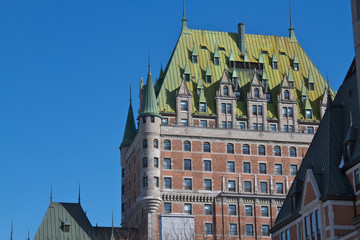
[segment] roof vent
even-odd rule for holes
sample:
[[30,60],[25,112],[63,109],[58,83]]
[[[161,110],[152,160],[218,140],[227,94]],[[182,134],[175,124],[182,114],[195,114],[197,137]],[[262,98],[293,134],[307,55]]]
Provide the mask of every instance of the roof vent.
[[245,24],[243,23],[239,23],[238,26],[239,43],[239,47],[241,52],[244,53],[246,52],[246,48],[245,35]]

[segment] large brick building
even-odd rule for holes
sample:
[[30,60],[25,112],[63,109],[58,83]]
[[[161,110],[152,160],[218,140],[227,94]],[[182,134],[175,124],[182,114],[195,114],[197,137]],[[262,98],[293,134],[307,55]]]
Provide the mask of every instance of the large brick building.
[[360,15],[360,0],[351,0],[354,36],[355,58],[333,102],[329,99],[327,110],[298,172],[272,230],[274,240],[306,239],[304,240],[334,239],[349,240],[360,239],[360,137],[359,133],[360,115],[360,70]]
[[122,226],[136,228],[143,239],[179,239],[208,238],[237,239],[242,236],[248,239],[269,239],[269,232],[288,191],[327,106],[327,83],[297,41],[292,24],[290,24],[289,37],[285,37],[245,34],[245,24],[239,24],[237,33],[189,29],[184,13],[181,33],[166,68],[161,70],[154,87],[150,66],[146,86],[141,79],[138,124],[135,123],[131,100],[123,141],[120,147],[122,172]]

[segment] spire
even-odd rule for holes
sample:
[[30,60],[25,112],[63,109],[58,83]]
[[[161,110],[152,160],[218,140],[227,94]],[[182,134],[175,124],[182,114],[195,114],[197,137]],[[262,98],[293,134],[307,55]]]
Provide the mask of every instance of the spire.
[[[81,202],[81,193],[80,188],[80,184],[79,182],[79,187],[78,200],[79,205]],[[131,97],[129,98],[131,99]],[[131,101],[132,100],[130,100],[130,101]]]
[[181,21],[182,21],[182,28],[181,33],[188,33],[188,29],[187,20],[185,16],[185,0],[183,0],[183,17]]
[[147,83],[145,87],[145,89],[142,106],[141,107],[140,117],[147,116],[156,116],[161,117],[157,104],[156,96],[152,78],[150,60],[150,53],[149,56],[149,67],[147,79]]
[[292,43],[296,43],[297,41],[294,30],[296,29],[293,27],[292,20],[291,5],[291,0],[289,0],[289,7],[290,19],[290,23],[289,34],[290,42]]
[[30,240],[30,231],[28,231],[28,239],[26,240]]
[[131,88],[131,80],[130,83],[130,104],[132,101]]
[[112,209],[112,222],[111,235],[110,240],[115,240],[114,233],[114,226],[113,221],[114,223],[113,218],[114,220],[114,214]]
[[[327,109],[331,108],[330,107],[331,102],[332,104],[331,90],[330,92],[329,77],[327,73]],[[350,113],[351,115],[351,110]]]
[[[131,83],[130,85],[130,102],[129,106],[128,113],[125,130],[124,133],[123,140],[120,146],[120,150],[123,147],[129,146],[132,142],[137,132],[136,129],[135,123],[132,106],[131,89]],[[79,204],[80,202],[80,184],[79,186]]]
[[13,220],[11,223],[11,235],[10,240],[13,240]]
[[50,202],[51,204],[53,199],[52,194],[52,183],[51,183],[50,196]]

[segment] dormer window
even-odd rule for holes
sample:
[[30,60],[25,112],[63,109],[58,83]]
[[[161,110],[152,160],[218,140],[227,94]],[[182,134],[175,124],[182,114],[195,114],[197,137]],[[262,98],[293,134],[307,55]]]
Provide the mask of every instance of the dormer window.
[[186,101],[181,101],[181,111],[188,111],[188,102]]
[[306,99],[306,96],[304,95],[300,98],[302,99],[302,103],[305,103]]
[[234,61],[229,61],[229,68],[234,68],[235,66]]
[[223,89],[224,95],[227,96],[229,95],[229,90],[227,86],[226,85]]
[[293,88],[294,88],[294,82],[289,82],[290,87]]
[[271,93],[266,93],[266,96],[267,102],[271,102]]
[[192,63],[197,64],[198,62],[198,56],[197,55],[193,55],[192,58]]
[[241,95],[240,91],[236,91],[236,97],[237,101],[240,101],[241,99]]
[[290,91],[286,90],[284,92],[284,98],[285,100],[289,100],[289,92]]
[[350,160],[352,154],[351,147],[350,143],[347,143],[345,146],[345,152],[347,162],[349,160]]
[[278,69],[278,62],[272,62],[272,68],[274,69]]
[[305,110],[305,118],[308,119],[312,119],[313,117],[312,110]]
[[204,112],[205,114],[206,111],[206,107],[207,109],[206,104],[207,103],[199,103],[199,112]]
[[294,63],[294,66],[293,67],[295,71],[299,71],[299,63]]
[[309,83],[309,90],[314,91],[314,83]]
[[68,222],[63,222],[62,224],[62,228],[61,226],[63,232],[70,232],[70,223]]
[[190,82],[190,74],[184,74],[184,77],[186,82]]
[[211,75],[207,75],[206,78],[206,82],[207,84],[211,84],[212,82],[212,76]]
[[254,96],[255,98],[259,98],[259,90],[260,89],[256,88],[254,90]]
[[220,58],[218,57],[214,57],[214,63],[215,65],[219,65],[220,63]]

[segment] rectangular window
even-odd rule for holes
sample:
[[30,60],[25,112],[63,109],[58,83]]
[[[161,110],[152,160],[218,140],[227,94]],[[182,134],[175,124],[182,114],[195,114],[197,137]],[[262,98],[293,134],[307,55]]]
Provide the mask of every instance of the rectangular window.
[[159,187],[159,178],[158,177],[154,177],[154,187]]
[[148,178],[147,177],[143,177],[143,187],[148,187]]
[[258,125],[258,130],[262,131],[263,129],[263,125],[264,124],[260,123]]
[[206,78],[206,82],[207,84],[211,84],[212,80],[212,76],[211,75],[207,75]]
[[244,191],[247,192],[252,192],[252,190],[251,181],[244,181]]
[[226,112],[226,104],[225,103],[221,103],[221,112],[225,114]]
[[309,223],[308,217],[307,215],[304,220],[305,228],[305,237],[307,240],[310,239]]
[[252,113],[253,115],[257,115],[257,106],[256,105],[252,105]]
[[212,228],[212,223],[205,223],[205,234],[208,235],[212,235],[213,234],[212,231],[213,233]]
[[315,222],[314,215],[312,212],[310,215],[310,223],[311,235],[312,239],[315,239]]
[[220,63],[220,59],[217,57],[215,57],[214,60],[214,65],[219,65]]
[[150,116],[151,122],[154,123],[155,121],[155,120],[154,116]]
[[230,235],[237,235],[237,224],[235,224],[231,223],[230,226]]
[[228,191],[235,192],[235,181],[233,180],[228,180]]
[[211,171],[211,161],[209,160],[204,160],[203,164],[204,162],[204,171]]
[[261,216],[266,217],[270,216],[269,215],[269,210],[267,206],[261,206]]
[[192,208],[191,204],[186,203],[185,205],[184,203],[184,213],[188,214],[192,214]]
[[172,211],[171,207],[171,203],[164,203],[164,213],[171,213]]
[[143,168],[147,168],[148,166],[148,158],[146,157],[144,158],[143,159]]
[[239,128],[241,129],[245,129],[246,127],[245,123],[243,122],[239,122]]
[[283,130],[284,132],[288,132],[288,125],[283,125]]
[[[259,163],[259,173],[262,174],[266,174],[267,172],[266,167],[266,163]],[[265,154],[260,154],[259,152],[259,155],[263,155]]]
[[164,125],[168,125],[168,118],[162,118],[162,124]]
[[297,165],[290,165],[290,174],[294,176],[297,174]]
[[236,205],[230,205],[228,206],[229,208],[229,213],[227,214],[232,215],[236,215]]
[[184,159],[184,170],[192,170],[191,161],[190,159]]
[[354,172],[355,183],[355,187],[356,191],[359,191],[360,189],[360,176],[359,169],[356,169]]
[[276,131],[276,124],[270,124],[270,131]]
[[258,130],[258,126],[257,123],[253,123],[253,130]]
[[122,177],[125,177],[126,173],[126,169],[124,168],[122,168]]
[[222,128],[226,128],[227,121],[226,123],[226,121],[222,121]]
[[250,162],[243,162],[243,172],[246,173],[251,173],[251,169]]
[[254,234],[253,228],[253,224],[246,224],[245,227],[245,232],[246,236],[253,236]]
[[172,179],[169,177],[164,177],[164,188],[167,189],[172,189]]
[[186,101],[181,101],[181,111],[188,111],[188,102]]
[[257,108],[258,112],[257,110],[258,115],[262,116],[263,115],[262,112],[262,106],[258,106],[258,110]]
[[321,240],[319,239],[321,239],[320,230],[320,221],[319,210],[317,210],[315,211],[316,217],[316,223],[317,239]]
[[204,179],[204,190],[212,190],[212,180],[210,179]]
[[199,103],[199,112],[204,112],[205,114],[206,110],[206,103]]
[[227,104],[227,114],[231,114],[232,112],[232,105],[231,104]]
[[200,120],[200,127],[207,127],[207,120]]
[[126,188],[125,185],[122,185],[122,194],[123,196],[126,192]]
[[287,117],[287,108],[285,107],[283,107],[283,117]]
[[262,225],[262,236],[270,236],[269,229],[269,225]]
[[159,166],[159,159],[156,157],[154,157],[154,167],[158,168]]
[[231,129],[232,127],[232,123],[233,122],[229,121],[227,123],[227,128]]
[[307,133],[312,134],[314,134],[314,127],[307,127]]
[[235,172],[235,162],[231,161],[228,161],[227,164],[227,172]]
[[305,110],[305,118],[308,119],[312,119],[312,110]]
[[283,188],[283,183],[276,183],[276,193],[279,194],[283,194],[284,193]]
[[184,181],[184,189],[188,190],[192,190],[192,179],[190,178],[185,178]]
[[263,193],[267,193],[268,192],[267,188],[268,190],[267,186],[267,182],[260,182],[260,192]]
[[164,158],[164,169],[171,169],[171,159],[169,158]]
[[314,83],[309,83],[309,90],[313,91],[314,89]]
[[188,119],[181,119],[181,125],[184,126],[188,126]]
[[274,171],[274,173],[278,175],[282,175],[282,164],[275,164]]
[[289,125],[289,132],[294,132],[294,126],[293,125]]
[[207,215],[211,215],[212,213],[212,205],[210,204],[205,204],[204,207],[204,214]]
[[293,109],[294,108],[290,107],[288,109],[288,116],[292,118],[293,116]]
[[253,212],[252,207],[251,205],[245,205],[245,216],[253,216]]
[[198,56],[194,55],[192,57],[192,61],[194,64],[198,63]]

